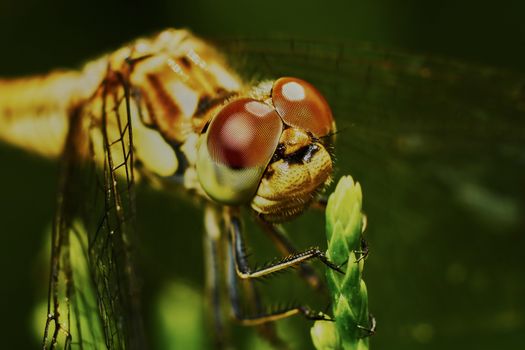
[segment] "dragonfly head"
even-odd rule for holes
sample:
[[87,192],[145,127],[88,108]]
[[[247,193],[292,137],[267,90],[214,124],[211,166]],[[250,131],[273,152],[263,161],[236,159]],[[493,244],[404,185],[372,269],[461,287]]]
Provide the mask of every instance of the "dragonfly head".
[[283,221],[302,212],[331,179],[332,169],[332,158],[328,150],[328,136],[335,132],[335,124],[331,111],[325,99],[311,84],[296,78],[281,78],[272,83],[263,83],[251,93],[230,101],[217,112],[203,132],[198,144],[197,171],[199,181],[207,194],[217,202],[228,205],[250,204],[251,208],[266,221]]

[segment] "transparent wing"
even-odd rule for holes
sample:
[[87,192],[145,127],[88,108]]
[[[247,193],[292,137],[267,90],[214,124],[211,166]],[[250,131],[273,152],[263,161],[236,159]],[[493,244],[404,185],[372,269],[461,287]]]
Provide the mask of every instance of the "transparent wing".
[[73,112],[71,124],[64,155],[58,208],[54,225],[52,245],[52,261],[48,313],[44,341],[44,348],[117,349],[145,349],[139,302],[138,288],[132,253],[135,208],[134,199],[133,149],[130,100],[128,87],[123,77],[111,83],[106,82],[91,102]]

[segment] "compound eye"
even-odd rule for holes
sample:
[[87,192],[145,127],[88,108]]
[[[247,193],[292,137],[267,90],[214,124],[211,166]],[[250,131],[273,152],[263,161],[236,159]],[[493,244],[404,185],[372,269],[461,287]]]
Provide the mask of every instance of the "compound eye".
[[266,167],[276,149],[283,126],[281,119],[273,107],[256,100],[247,98],[234,101],[225,106],[214,118],[208,130],[207,146],[211,159],[215,162],[234,169],[243,169],[253,167]]
[[331,111],[329,106],[325,99],[318,90],[314,88],[311,84],[303,80],[297,78],[285,77],[275,81],[272,91],[272,97],[273,103],[284,122],[289,125],[307,130],[317,137],[325,136],[334,130],[335,126]]

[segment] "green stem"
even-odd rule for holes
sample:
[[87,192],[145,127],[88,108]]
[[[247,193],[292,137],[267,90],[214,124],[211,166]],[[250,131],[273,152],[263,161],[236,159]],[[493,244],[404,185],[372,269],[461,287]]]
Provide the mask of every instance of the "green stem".
[[329,260],[338,264],[344,265],[345,275],[331,269],[326,272],[327,280],[332,300],[332,310],[336,322],[324,321],[317,321],[312,328],[311,332],[313,342],[318,350],[334,350],[338,349],[351,350],[365,350],[369,348],[369,331],[371,327],[368,310],[368,299],[366,286],[362,278],[362,273],[364,265],[362,239],[362,235],[366,225],[366,218],[362,212],[362,194],[360,184],[354,182],[351,176],[341,178],[334,192],[330,195],[326,210],[326,228],[328,244],[327,256]]

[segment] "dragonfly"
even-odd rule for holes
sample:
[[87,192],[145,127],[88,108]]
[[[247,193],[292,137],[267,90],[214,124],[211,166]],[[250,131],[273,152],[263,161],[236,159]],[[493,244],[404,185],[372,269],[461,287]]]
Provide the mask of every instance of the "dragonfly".
[[[448,61],[371,49],[365,46],[294,40],[251,39],[215,43],[239,68],[249,85],[265,91],[264,81],[269,78],[297,75],[314,85],[327,100],[342,135],[337,141],[335,166],[351,170],[374,185],[371,196],[377,199],[385,198],[380,194],[389,191],[385,177],[406,176],[406,187],[423,188],[439,178],[439,183],[450,190],[462,183],[461,172],[442,173],[444,167],[433,166],[484,152],[504,164],[519,165],[508,158],[523,147],[523,77],[489,68],[465,65]],[[50,277],[50,290],[58,289],[60,278],[68,280],[67,240],[82,236],[83,229],[72,229],[74,213],[82,213],[81,220],[87,234],[84,250],[91,264],[97,263],[92,278],[101,298],[97,311],[107,323],[102,326],[106,345],[111,348],[141,346],[144,338],[140,316],[139,293],[132,262],[134,203],[133,185],[138,177],[146,179],[155,186],[166,186],[166,177],[177,184],[182,178],[187,189],[199,174],[175,174],[189,159],[185,152],[175,153],[172,146],[134,147],[151,134],[151,111],[147,106],[146,97],[133,89],[135,74],[108,77],[108,56],[87,65],[82,72],[46,76],[44,102],[66,93],[76,96],[77,107],[54,104],[53,108],[67,111],[78,124],[74,129],[90,137],[77,137],[57,120],[48,134],[56,142],[30,144],[46,131],[29,119],[31,134],[15,137],[16,130],[1,138],[9,142],[48,156],[55,156],[65,149],[58,213],[54,223],[53,248],[53,268]],[[112,59],[138,69],[155,59],[148,51],[148,39],[135,42],[133,56],[129,46],[115,53]],[[229,88],[211,92],[204,104],[211,108],[219,108],[242,83],[233,71],[227,71]],[[224,226],[241,227],[234,214],[225,220],[208,208],[205,213],[208,232],[223,231]],[[72,315],[79,312],[66,296],[71,285],[64,284],[64,290],[50,294],[50,300],[59,299],[60,309],[69,308]],[[185,71],[185,63],[163,56],[161,66],[173,76]],[[264,225],[285,254],[294,250],[273,225]],[[47,340],[53,345],[57,322],[54,308],[57,303],[52,302],[49,311]],[[89,107],[91,118],[83,118],[85,102],[96,91],[100,97],[112,92],[109,99],[95,99]],[[58,326],[57,340],[72,346],[82,342],[69,336],[72,332],[62,332]],[[186,60],[194,67],[206,55],[193,47],[194,53]],[[420,174],[405,174],[411,162],[417,162]],[[20,101],[35,100],[38,94],[16,94]],[[368,210],[387,215],[377,200]],[[81,202],[91,208],[74,208],[85,193],[93,196]],[[206,246],[210,257],[218,247],[212,239]],[[84,191],[80,184],[99,184],[96,191]],[[88,165],[96,164],[103,169],[102,174],[77,159],[89,159]],[[105,126],[108,140],[96,140]],[[8,92],[15,95],[17,85],[6,85]],[[229,66],[221,58],[217,58],[218,67]],[[174,129],[164,128],[182,134],[178,121]],[[189,148],[198,149],[196,137]],[[214,49],[202,43],[203,52]],[[301,271],[309,277],[309,270],[302,266]],[[106,90],[100,88],[100,81],[105,81]],[[14,116],[13,111],[7,111],[4,116]],[[51,112],[42,107],[41,115]],[[80,332],[88,343],[87,332]],[[104,121],[101,110],[108,111]],[[426,199],[442,198],[434,194]],[[59,233],[73,231],[71,236]],[[479,179],[473,170],[468,173]],[[58,312],[62,317],[69,312]],[[494,145],[494,139],[503,141]],[[93,124],[84,125],[87,119]],[[510,183],[513,175],[507,174]]]
[[[303,79],[287,77],[247,86],[236,76],[213,48],[185,30],[166,30],[150,39],[139,39],[126,47],[87,65],[79,73],[57,72],[44,77],[2,82],[3,139],[45,156],[64,158],[57,214],[53,228],[48,314],[44,332],[43,348],[70,347],[84,344],[83,333],[94,331],[83,329],[79,314],[73,321],[71,313],[89,312],[82,294],[73,255],[73,234],[79,241],[95,290],[98,311],[106,346],[112,349],[145,347],[140,313],[139,292],[133,267],[131,248],[134,210],[133,186],[137,175],[158,186],[175,186],[205,201],[205,220],[210,286],[217,336],[222,334],[218,281],[221,249],[227,231],[230,296],[234,317],[243,324],[256,326],[300,313],[312,320],[327,318],[305,306],[293,306],[267,313],[244,314],[240,300],[236,279],[249,280],[261,278],[291,267],[300,267],[305,275],[312,273],[303,263],[316,258],[329,267],[343,273],[337,264],[328,260],[318,247],[297,251],[275,224],[297,216],[313,203],[331,180],[332,160],[329,149],[336,128],[330,107],[320,92]],[[243,240],[242,223],[239,208],[248,205],[279,248],[288,256],[255,269],[249,266]],[[309,276],[311,283],[318,286],[317,277]],[[38,134],[32,134],[39,123]]]

